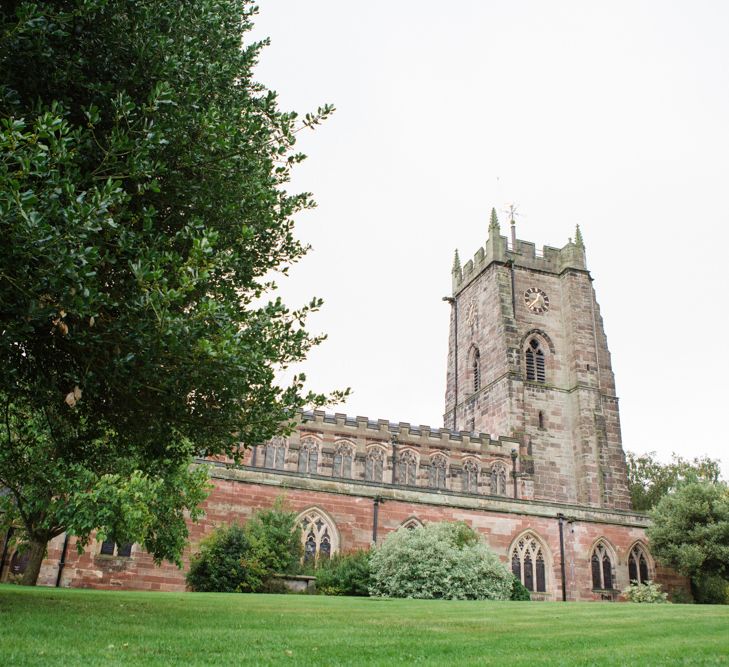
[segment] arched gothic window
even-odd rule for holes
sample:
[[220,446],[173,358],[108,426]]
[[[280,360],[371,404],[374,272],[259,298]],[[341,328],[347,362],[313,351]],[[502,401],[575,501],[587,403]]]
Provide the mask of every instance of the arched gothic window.
[[535,338],[531,338],[526,347],[525,354],[526,379],[530,381],[534,381],[542,383],[546,382],[545,363],[545,356],[540,344],[539,340]]
[[478,493],[478,484],[479,468],[477,463],[470,459],[464,463],[463,470],[463,491],[469,493]]
[[499,463],[494,463],[491,468],[491,495],[507,495],[507,475],[505,466]]
[[512,572],[529,591],[546,592],[546,574],[544,553],[541,545],[534,535],[526,532],[512,548],[511,557]]
[[430,459],[429,480],[429,484],[431,488],[443,489],[446,488],[447,466],[446,458],[441,454],[436,454]]
[[631,582],[635,581],[642,584],[650,580],[648,563],[648,559],[644,549],[641,544],[636,544],[632,548],[628,558],[629,579]]
[[380,448],[371,448],[367,454],[365,465],[365,477],[366,481],[383,482],[384,454]]
[[316,474],[318,469],[318,463],[319,449],[317,441],[312,438],[307,438],[302,441],[299,452],[298,468],[298,472],[303,473]]
[[473,389],[474,394],[479,391],[481,387],[481,375],[480,354],[479,350],[475,348],[472,355],[472,367]]
[[593,589],[611,590],[613,587],[613,580],[612,563],[609,552],[604,543],[600,542],[595,546],[591,558],[592,583]]
[[414,453],[408,450],[406,450],[400,454],[398,465],[397,483],[401,484],[414,486],[418,483],[416,481],[417,465],[417,459]]
[[413,530],[423,526],[422,522],[416,518],[412,517],[404,522],[400,527],[409,530]]
[[354,454],[354,448],[350,443],[342,442],[336,445],[333,462],[332,475],[335,477],[352,478],[352,465]]
[[328,559],[337,549],[335,529],[320,511],[313,509],[302,514],[299,519],[302,531],[302,541],[304,549],[304,562],[312,562],[323,558]]
[[272,439],[265,447],[265,458],[264,465],[266,468],[277,469],[284,469],[285,465],[285,457],[286,443],[285,439],[278,437]]

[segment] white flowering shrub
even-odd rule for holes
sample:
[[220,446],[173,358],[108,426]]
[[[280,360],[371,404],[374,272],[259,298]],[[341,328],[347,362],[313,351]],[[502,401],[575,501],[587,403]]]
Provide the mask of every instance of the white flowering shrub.
[[661,592],[661,585],[650,581],[643,583],[639,583],[634,581],[626,588],[621,593],[628,601],[636,603],[667,603],[667,593]]
[[508,600],[511,594],[513,577],[495,554],[490,551],[475,532],[464,523],[432,523],[410,530],[403,528],[388,535],[381,546],[373,551],[370,561],[370,595],[381,597]]

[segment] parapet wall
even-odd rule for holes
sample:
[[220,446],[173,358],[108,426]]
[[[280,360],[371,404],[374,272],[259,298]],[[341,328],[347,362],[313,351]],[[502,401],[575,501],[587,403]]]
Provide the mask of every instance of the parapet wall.
[[510,247],[507,237],[491,233],[484,247],[478,249],[471,260],[466,261],[462,268],[457,263],[453,269],[452,276],[453,280],[452,285],[453,293],[457,294],[493,262],[508,263],[518,266],[553,274],[560,274],[569,269],[587,271],[584,245],[570,241],[562,249],[544,245],[539,251],[534,243],[517,239]]

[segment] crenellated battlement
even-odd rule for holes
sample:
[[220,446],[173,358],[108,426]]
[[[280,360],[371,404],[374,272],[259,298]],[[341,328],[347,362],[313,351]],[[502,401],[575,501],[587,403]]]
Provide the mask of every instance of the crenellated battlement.
[[457,294],[490,265],[495,262],[556,274],[560,274],[569,268],[586,271],[585,249],[581,233],[577,225],[575,240],[571,239],[561,248],[544,246],[539,250],[533,242],[516,239],[514,220],[511,221],[512,233],[511,240],[506,236],[501,236],[499,223],[494,209],[492,209],[489,233],[485,246],[478,249],[472,258],[461,267],[457,251],[452,271],[452,293]]
[[490,434],[465,431],[456,431],[446,428],[435,428],[425,425],[415,425],[405,422],[394,422],[384,419],[372,419],[363,416],[351,417],[342,413],[331,414],[320,410],[300,412],[297,427],[298,432],[315,431],[329,432],[334,430],[342,437],[348,433],[353,437],[364,437],[367,441],[380,440],[390,443],[394,441],[401,446],[410,445],[420,449],[445,449],[461,451],[465,453],[484,453],[488,451],[497,455],[502,453],[509,455],[512,448],[518,448],[520,443],[519,439],[502,436],[496,439],[491,438]]

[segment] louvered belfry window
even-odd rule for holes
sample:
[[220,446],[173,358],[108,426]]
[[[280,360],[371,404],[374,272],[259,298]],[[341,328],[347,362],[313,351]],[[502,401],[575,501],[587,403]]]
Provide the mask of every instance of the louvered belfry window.
[[473,389],[474,393],[478,392],[481,387],[480,360],[480,353],[478,349],[476,349],[473,354],[472,366],[473,378]]
[[545,357],[538,340],[532,339],[529,344],[525,353],[526,363],[526,379],[530,381],[534,381],[542,383],[546,382],[545,363]]

